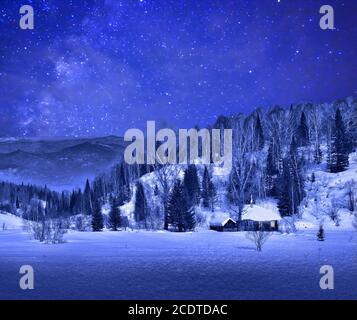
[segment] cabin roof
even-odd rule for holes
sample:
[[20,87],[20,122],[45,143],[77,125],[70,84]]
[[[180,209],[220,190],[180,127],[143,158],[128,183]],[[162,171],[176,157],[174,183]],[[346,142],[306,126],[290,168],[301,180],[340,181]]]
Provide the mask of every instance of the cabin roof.
[[210,226],[224,226],[230,221],[232,221],[235,225],[236,223],[232,218],[228,218],[224,219],[225,220],[218,218],[214,218],[216,219],[211,219],[210,224]]
[[243,213],[242,220],[249,220],[261,222],[268,221],[279,221],[282,219],[279,213],[271,209],[266,208],[256,205],[250,206],[252,205],[245,205]]

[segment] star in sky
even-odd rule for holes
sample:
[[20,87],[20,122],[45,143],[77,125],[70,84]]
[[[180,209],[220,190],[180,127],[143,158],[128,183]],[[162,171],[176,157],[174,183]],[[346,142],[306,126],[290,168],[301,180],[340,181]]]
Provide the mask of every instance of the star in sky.
[[239,0],[226,1],[166,0],[151,1],[89,0],[68,1],[56,0],[27,0],[35,9],[35,29],[24,31],[18,27],[20,0],[3,0],[0,7],[0,136],[40,137],[122,135],[130,127],[144,128],[148,119],[179,128],[210,125],[221,114],[249,113],[259,107],[267,108],[273,105],[285,106],[306,101],[326,102],[356,94],[357,72],[357,28],[355,16],[357,2],[352,0],[329,0],[336,13],[336,30],[324,31],[319,28],[319,1]]

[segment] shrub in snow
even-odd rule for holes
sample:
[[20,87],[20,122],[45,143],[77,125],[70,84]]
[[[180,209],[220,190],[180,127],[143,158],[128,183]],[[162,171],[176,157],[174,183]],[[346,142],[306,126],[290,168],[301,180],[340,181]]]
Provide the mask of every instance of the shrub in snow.
[[324,241],[325,239],[325,234],[324,229],[322,225],[320,225],[319,230],[317,234],[317,240],[320,241]]
[[333,222],[335,222],[335,225],[338,226],[340,225],[340,218],[339,211],[341,207],[339,202],[335,199],[331,199],[330,203],[327,205],[326,210],[327,215],[330,217]]
[[260,252],[262,251],[262,248],[264,244],[267,240],[271,234],[270,232],[260,231],[262,230],[259,230],[255,231],[250,231],[246,233],[246,238],[254,242],[257,251]]
[[73,217],[74,219],[74,229],[78,231],[83,232],[91,231],[91,217],[86,215],[80,215]]
[[64,242],[63,237],[67,231],[66,226],[66,221],[63,219],[49,219],[47,220],[43,220],[38,222],[32,221],[27,221],[26,226],[27,231],[30,233],[35,240],[39,240],[41,242],[55,244],[62,243]]

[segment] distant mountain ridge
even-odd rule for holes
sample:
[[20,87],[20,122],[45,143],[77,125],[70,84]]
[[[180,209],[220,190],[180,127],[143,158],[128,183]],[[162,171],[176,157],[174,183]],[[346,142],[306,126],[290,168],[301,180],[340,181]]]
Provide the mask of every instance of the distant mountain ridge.
[[22,183],[45,184],[54,189],[70,189],[83,186],[86,178],[92,178],[97,174],[105,171],[115,164],[122,160],[124,149],[126,145],[122,137],[108,136],[107,137],[68,139],[59,140],[7,139],[0,140],[0,180],[10,181],[18,183]]
[[48,153],[62,150],[63,148],[79,145],[84,143],[99,144],[115,146],[119,146],[123,144],[123,138],[115,136],[104,136],[106,137],[86,138],[79,138],[57,139],[18,139],[12,138],[0,139],[0,153],[8,153],[19,150],[34,153]]

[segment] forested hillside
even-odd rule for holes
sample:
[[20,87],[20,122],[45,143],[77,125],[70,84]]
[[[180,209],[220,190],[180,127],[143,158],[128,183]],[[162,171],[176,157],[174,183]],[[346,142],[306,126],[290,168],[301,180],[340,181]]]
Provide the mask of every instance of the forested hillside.
[[[309,204],[314,181],[319,178],[319,189],[323,188],[324,173],[336,175],[347,170],[351,171],[351,157],[357,146],[357,98],[348,98],[331,103],[317,104],[310,103],[294,105],[288,108],[276,106],[266,111],[259,109],[249,115],[219,116],[211,128],[226,129],[233,129],[233,167],[230,172],[224,171],[222,166],[215,164],[204,166],[198,161],[190,166],[162,165],[129,165],[119,162],[111,171],[97,176],[92,182],[88,181],[83,188],[61,193],[51,191],[46,187],[37,187],[29,185],[17,185],[4,182],[0,184],[0,209],[33,220],[77,215],[81,214],[90,217],[100,215],[104,214],[104,224],[110,228],[110,221],[116,221],[115,228],[120,227],[120,217],[127,217],[131,226],[136,228],[157,229],[171,229],[181,231],[191,230],[207,220],[207,215],[217,211],[223,211],[238,221],[241,221],[244,205],[249,203],[268,202],[275,203],[282,217],[294,217],[301,218]],[[332,206],[338,202],[340,208],[355,212],[355,176],[345,175],[342,182],[344,194],[332,201]]]

